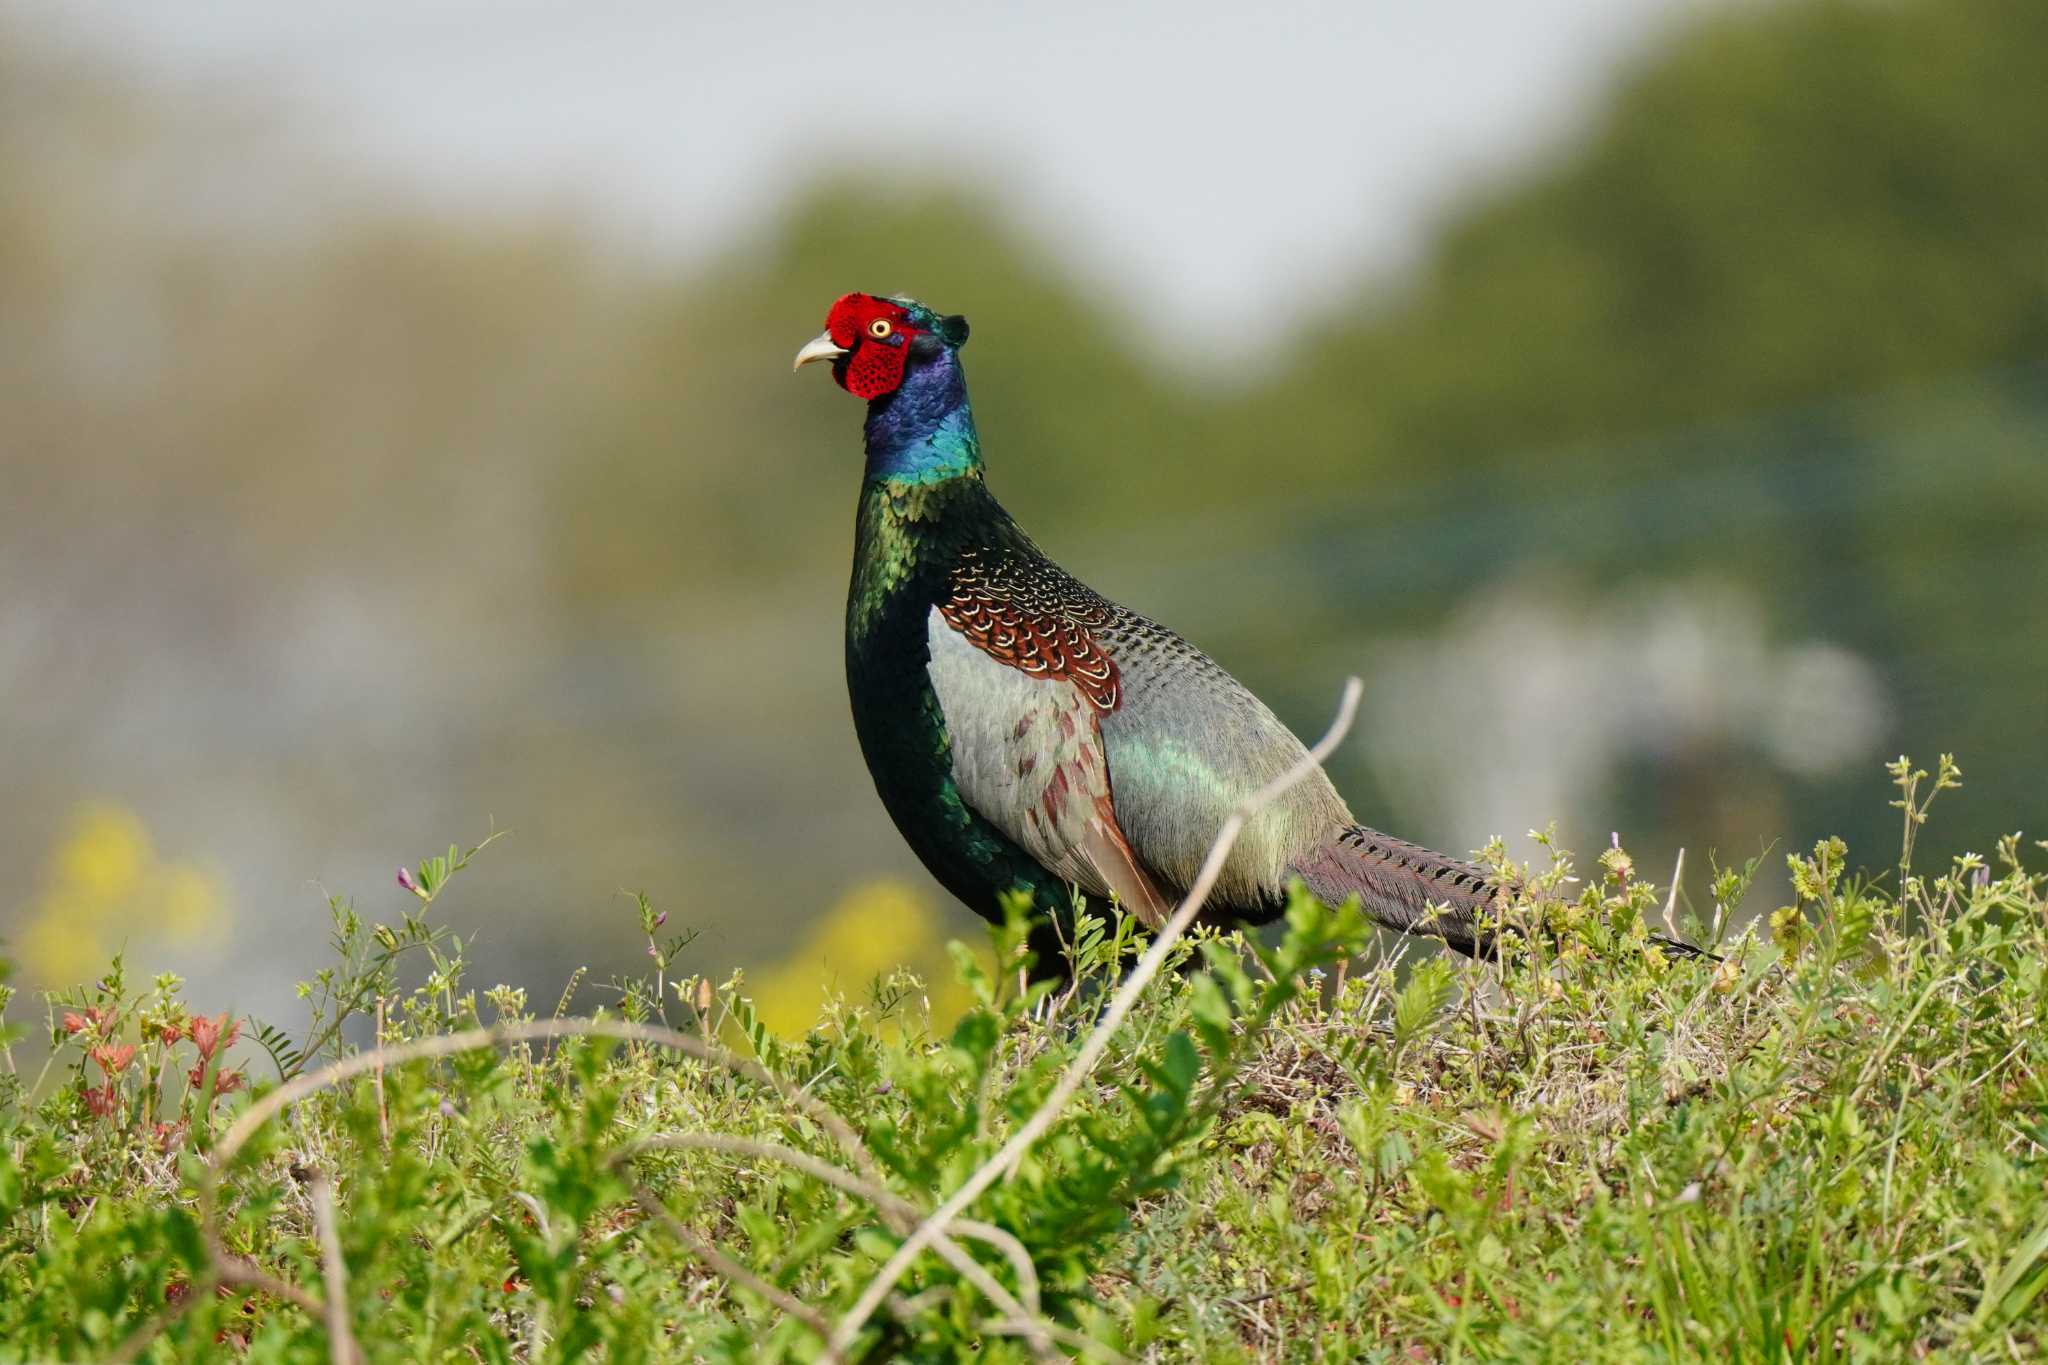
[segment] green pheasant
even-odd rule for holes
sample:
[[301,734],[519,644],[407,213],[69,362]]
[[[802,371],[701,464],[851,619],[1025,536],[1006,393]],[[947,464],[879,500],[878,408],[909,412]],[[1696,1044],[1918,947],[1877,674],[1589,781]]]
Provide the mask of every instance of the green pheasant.
[[[1042,910],[1062,911],[1077,888],[1098,909],[1114,900],[1152,926],[1169,915],[1193,880],[1227,814],[1238,802],[1303,757],[1304,745],[1224,669],[1178,635],[1101,596],[1049,561],[989,492],[960,357],[968,324],[911,300],[849,293],[831,307],[825,332],[798,352],[796,366],[828,361],[839,385],[866,402],[865,457],[844,640],[854,726],[879,795],[902,835],[939,882],[979,914],[997,919],[1003,893],[1023,889]],[[1468,955],[1487,950],[1478,914],[1496,895],[1483,870],[1360,825],[1320,768],[1256,815],[1243,832],[1204,911],[1214,921],[1264,922],[1277,915],[1293,877],[1333,904],[1355,895],[1375,921],[1396,930],[1437,936]]]

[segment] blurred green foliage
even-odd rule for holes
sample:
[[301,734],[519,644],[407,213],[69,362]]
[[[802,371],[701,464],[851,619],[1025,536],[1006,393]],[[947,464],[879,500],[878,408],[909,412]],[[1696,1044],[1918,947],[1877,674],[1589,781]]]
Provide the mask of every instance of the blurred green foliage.
[[2033,152],[2048,139],[2048,95],[2034,75],[2048,46],[2048,12],[2026,0],[1966,0],[1935,4],[1814,3],[1738,10],[1700,23],[1622,83],[1581,149],[1521,186],[1481,200],[1447,224],[1413,291],[1330,329],[1275,401],[1348,391],[1349,405],[1321,404],[1333,433],[1363,433],[1388,462],[1422,458],[1514,464],[1534,449],[1581,443],[1550,463],[1552,475],[1582,476],[1634,461],[1630,447],[1586,444],[1882,390],[2048,353],[2048,183]]
[[[1772,639],[1836,641],[1876,667],[1888,709],[1867,761],[1795,775],[1739,737],[1640,748],[1571,809],[1528,809],[1509,830],[1426,823],[1415,779],[1367,751],[1337,765],[1361,815],[1454,849],[1560,817],[1584,832],[1626,822],[1653,859],[1682,843],[1750,851],[1768,834],[1872,833],[1860,791],[1886,753],[1953,748],[1977,773],[1948,828],[1980,847],[2011,817],[2039,823],[2048,568],[2048,174],[2048,9],[2025,0],[1748,6],[1696,21],[1634,67],[1575,144],[1449,213],[1414,275],[1388,287],[1335,280],[1321,320],[1217,316],[1214,336],[1256,336],[1257,373],[1217,373],[1198,331],[1167,360],[977,194],[882,163],[815,186],[716,263],[683,274],[612,255],[573,222],[468,220],[393,206],[285,136],[171,112],[100,74],[0,36],[0,575],[25,598],[0,646],[16,819],[0,821],[0,864],[28,865],[62,835],[49,811],[103,796],[139,809],[170,846],[202,849],[266,895],[311,875],[362,874],[419,827],[497,821],[515,828],[498,941],[583,945],[574,912],[630,882],[757,958],[788,942],[786,924],[738,905],[806,907],[870,878],[915,873],[869,795],[843,714],[837,621],[858,455],[856,405],[787,358],[846,289],[906,290],[973,319],[968,362],[996,489],[1055,555],[1096,585],[1188,633],[1308,729],[1341,672],[1377,663],[1497,583],[1542,580],[1586,601],[1639,580],[1730,583],[1759,605]],[[1429,779],[1483,782],[1480,762]]]

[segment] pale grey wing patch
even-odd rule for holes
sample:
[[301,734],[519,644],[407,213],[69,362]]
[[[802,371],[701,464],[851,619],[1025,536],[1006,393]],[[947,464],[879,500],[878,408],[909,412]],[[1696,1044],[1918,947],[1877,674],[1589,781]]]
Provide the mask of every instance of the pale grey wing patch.
[[[1114,781],[1115,815],[1130,845],[1168,888],[1186,888],[1194,879],[1222,824],[1234,806],[1301,758],[1306,749],[1263,703],[1219,665],[1177,635],[1121,608],[1111,626],[1097,631],[1115,661],[1124,684],[1121,706],[1101,719],[1105,757]],[[1214,898],[1222,905],[1245,908],[1267,903],[1284,889],[1289,863],[1354,823],[1347,807],[1325,774],[1318,769],[1249,821],[1225,864]]]
[[1113,895],[1148,925],[1160,924],[1172,908],[1134,855],[1118,824],[1096,710],[1071,682],[1036,676],[993,660],[958,632],[934,608],[928,620],[929,675],[949,732],[953,779],[964,802],[1057,876],[1100,898]]

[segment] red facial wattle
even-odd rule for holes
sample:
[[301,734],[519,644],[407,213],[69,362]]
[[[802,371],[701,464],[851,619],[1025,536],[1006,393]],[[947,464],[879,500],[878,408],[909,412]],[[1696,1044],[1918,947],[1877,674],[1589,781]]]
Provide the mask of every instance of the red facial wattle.
[[[825,327],[834,344],[850,353],[836,370],[843,388],[865,401],[893,393],[902,383],[910,343],[917,331],[910,323],[908,311],[898,305],[864,294],[848,294],[837,301],[829,313]],[[885,334],[879,337],[874,333],[878,323],[885,324]]]
[[906,361],[906,354],[903,344],[865,342],[852,355],[846,364],[842,384],[847,391],[864,400],[871,400],[892,393],[901,385]]

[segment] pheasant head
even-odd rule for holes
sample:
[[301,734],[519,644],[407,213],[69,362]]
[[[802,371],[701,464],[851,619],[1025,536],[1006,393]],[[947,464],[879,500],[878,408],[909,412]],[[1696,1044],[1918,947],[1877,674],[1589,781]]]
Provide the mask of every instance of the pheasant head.
[[901,387],[908,372],[964,345],[970,332],[964,316],[942,315],[912,299],[852,293],[839,298],[828,313],[824,332],[798,351],[795,368],[816,361],[830,361],[836,383],[864,401],[887,397]]

